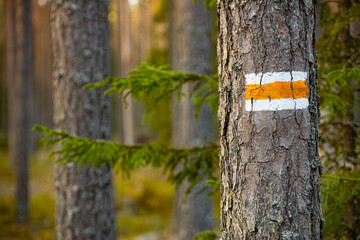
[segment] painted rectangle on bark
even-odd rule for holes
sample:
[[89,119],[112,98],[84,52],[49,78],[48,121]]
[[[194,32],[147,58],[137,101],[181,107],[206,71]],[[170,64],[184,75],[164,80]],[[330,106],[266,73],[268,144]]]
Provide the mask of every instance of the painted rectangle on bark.
[[256,99],[272,99],[270,100],[276,99],[291,98],[295,99],[302,98],[306,98],[308,95],[308,88],[305,83],[305,81],[300,80],[293,82],[283,82],[277,81],[273,83],[263,84],[265,85],[253,84],[247,84],[246,89],[245,97],[247,100]]
[[309,90],[305,82],[307,76],[307,72],[294,71],[292,72],[274,72],[254,74],[254,73],[245,75],[246,83],[246,90],[245,94],[246,102],[246,111],[271,111],[291,109],[303,109],[308,107],[308,98]]

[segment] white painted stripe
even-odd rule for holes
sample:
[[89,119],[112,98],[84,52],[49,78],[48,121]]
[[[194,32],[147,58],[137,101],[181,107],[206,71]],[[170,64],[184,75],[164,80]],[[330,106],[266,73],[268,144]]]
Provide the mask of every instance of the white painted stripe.
[[284,110],[295,109],[293,110],[307,108],[309,103],[307,98],[303,98],[295,99],[288,98],[284,99],[278,99],[270,100],[266,99],[250,100],[246,100],[246,111],[269,111]]
[[287,81],[293,81],[306,80],[307,78],[307,72],[296,71],[292,71],[290,75],[290,72],[273,72],[254,74],[256,73],[246,74],[245,77],[246,81],[246,85],[251,84],[260,84],[260,80],[262,85],[269,83],[272,83],[276,81],[286,82]]

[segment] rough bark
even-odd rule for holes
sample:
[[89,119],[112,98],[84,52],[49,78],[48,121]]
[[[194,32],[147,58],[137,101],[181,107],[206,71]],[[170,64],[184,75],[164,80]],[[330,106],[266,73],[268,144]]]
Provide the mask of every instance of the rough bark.
[[[174,0],[171,7],[172,15],[172,26],[171,64],[174,69],[190,73],[209,74],[211,70],[210,14],[202,3],[193,4],[192,1]],[[187,196],[186,191],[189,186],[189,182],[185,182],[177,188],[175,199],[175,231],[181,240],[193,239],[191,237],[198,233],[207,230],[212,230],[213,225],[212,222],[213,218],[212,199],[207,196],[207,190],[197,195],[197,192],[205,186],[204,182],[196,185],[192,191]],[[203,107],[196,123],[194,118],[195,110],[191,99],[187,97],[183,97],[179,103],[175,98],[174,102],[173,139],[174,146],[187,146],[202,145],[206,142],[213,140],[213,135],[211,125],[211,112],[208,106]],[[181,91],[189,96],[192,85],[187,85]]]
[[31,1],[25,0],[17,0],[15,1],[7,1],[6,4],[9,19],[7,23],[7,43],[8,85],[8,105],[9,143],[10,159],[12,167],[15,173],[16,192],[15,196],[16,220],[20,223],[27,222],[29,217],[28,188],[28,161],[31,142],[31,107],[33,76],[33,41],[32,10]]
[[[318,155],[318,106],[316,60],[314,32],[315,14],[315,1],[301,1],[293,0],[245,1],[219,0],[218,5],[219,28],[218,35],[218,51],[220,83],[219,121],[220,130],[221,204],[221,229],[222,239],[322,239],[322,224],[320,198],[320,184],[321,164]],[[259,111],[247,110],[245,97],[246,85],[245,80],[246,74],[257,73],[287,72],[292,77],[294,71],[306,72],[305,82],[308,88],[308,107],[301,109]]]
[[[64,130],[73,135],[90,138],[105,139],[110,138],[110,102],[108,97],[104,96],[103,89],[89,90],[83,90],[84,84],[100,81],[107,77],[110,69],[109,54],[108,6],[108,0],[68,0],[66,1],[51,1],[50,10],[53,59],[53,70],[54,124],[56,129]],[[97,239],[110,240],[115,238],[114,206],[112,176],[110,166],[106,165],[99,169],[94,169],[90,166],[84,166],[79,169],[76,164],[69,164],[65,166],[57,165],[55,180],[57,191],[55,239]]]

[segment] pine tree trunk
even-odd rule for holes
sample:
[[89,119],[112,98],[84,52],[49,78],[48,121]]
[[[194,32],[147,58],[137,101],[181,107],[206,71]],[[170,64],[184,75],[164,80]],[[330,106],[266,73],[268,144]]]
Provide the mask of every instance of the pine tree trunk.
[[[202,3],[193,4],[192,1],[174,0],[171,7],[172,13],[172,31],[171,62],[173,69],[189,73],[209,74],[211,69],[210,14]],[[197,184],[189,194],[185,194],[190,183],[186,182],[177,187],[175,199],[175,230],[180,240],[188,240],[200,232],[207,230],[212,230],[213,226],[212,222],[213,218],[212,201],[208,196],[208,190],[198,194],[196,193],[205,186],[204,182]],[[213,140],[213,136],[211,122],[211,112],[208,106],[203,107],[196,123],[194,118],[195,112],[194,106],[190,98],[184,96],[179,103],[174,97],[173,145],[178,146],[189,146],[202,145],[206,142]],[[186,85],[182,90],[187,96],[190,94],[192,85]]]
[[8,34],[7,28],[8,16],[6,3],[3,0],[0,4],[0,8],[3,13],[1,17],[0,27],[2,36],[0,39],[0,95],[0,148],[2,148],[4,143],[4,139],[6,139],[7,133],[7,106],[6,108],[7,100],[7,94],[6,87],[7,89],[6,78],[7,80],[6,73],[7,66],[6,61],[6,57],[7,51],[5,43],[5,39],[9,39]]
[[[352,166],[356,165],[355,158],[356,160],[356,136],[357,136],[354,125],[354,112],[357,110],[350,109],[344,117],[343,116],[342,122],[345,123],[342,128],[343,136],[343,143],[345,154],[345,162]],[[340,34],[340,47],[341,55],[343,59],[350,59],[352,54],[351,50],[352,46],[352,41],[350,33],[350,26],[346,27],[344,26]],[[342,0],[338,2],[338,7],[340,16],[345,16],[346,13],[352,5],[351,0]],[[351,93],[350,93],[345,101],[352,103],[353,101],[355,104],[354,98],[354,94]],[[345,67],[355,67],[349,60]],[[355,93],[356,89],[354,89],[354,93]]]
[[[131,27],[131,12],[129,4],[127,0],[119,0],[119,22],[118,20],[119,28],[119,40],[120,46],[119,45],[120,54],[120,58],[119,76],[123,77],[128,76],[129,71],[134,68],[134,62],[132,58],[132,54]],[[124,102],[121,103],[122,125],[123,144],[134,144],[135,140],[134,131],[134,103],[132,99],[128,98],[126,107]]]
[[220,86],[219,118],[220,128],[221,203],[221,227],[222,239],[322,239],[322,224],[320,198],[320,184],[321,164],[318,155],[318,106],[316,60],[314,32],[315,14],[315,1],[301,1],[293,0],[260,2],[219,0],[218,5],[219,26],[218,39]]
[[31,111],[33,75],[33,41],[32,10],[31,1],[25,0],[17,0],[15,1],[7,1],[8,23],[7,53],[8,69],[8,85],[9,137],[9,141],[10,159],[12,167],[15,172],[16,192],[15,200],[16,212],[16,222],[23,223],[27,222],[29,217],[28,188],[28,161],[31,142]]
[[[50,11],[51,23],[52,47],[54,61],[53,70],[54,124],[56,129],[64,130],[73,135],[95,139],[108,139],[110,135],[110,99],[103,95],[103,89],[89,90],[82,89],[85,84],[100,81],[107,77],[110,69],[109,54],[108,0],[69,0],[67,1],[51,1]],[[90,166],[84,166],[79,169],[76,164],[69,164],[65,166],[57,165],[55,181],[57,189],[56,218],[56,239],[61,240],[82,239],[111,240],[115,239],[115,226],[112,176],[110,166],[107,165],[95,170]]]
[[[38,1],[33,2],[33,13],[34,37],[34,49],[37,49],[34,53],[34,103],[33,112],[34,116],[33,123],[40,124],[52,128],[53,114],[52,109],[53,105],[52,100],[52,92],[51,71],[52,61],[51,57],[50,34],[49,11],[49,4],[40,5]],[[35,136],[35,144],[43,134],[39,132],[33,133]]]
[[[354,81],[349,83],[354,86],[353,91],[348,95],[346,101],[354,103],[354,108],[349,110],[343,118],[342,122],[345,123],[342,129],[343,137],[343,143],[345,154],[345,163],[347,163],[351,166],[355,166],[355,169],[350,169],[357,171],[360,163],[356,162],[358,157],[356,151],[357,134],[356,127],[360,124],[356,114],[358,105],[358,90],[360,83],[356,84]],[[357,239],[360,235],[360,213],[359,200],[355,195],[349,199],[346,205],[346,219],[347,235],[341,238],[345,240]],[[357,36],[351,36],[351,27],[350,24],[348,26],[343,28],[340,34],[341,43],[340,47],[342,58],[348,62],[347,67],[356,67],[356,65],[350,60],[352,55],[352,49],[356,48],[353,44]],[[352,0],[342,0],[338,2],[339,8],[340,16],[346,16],[347,12],[353,5]]]

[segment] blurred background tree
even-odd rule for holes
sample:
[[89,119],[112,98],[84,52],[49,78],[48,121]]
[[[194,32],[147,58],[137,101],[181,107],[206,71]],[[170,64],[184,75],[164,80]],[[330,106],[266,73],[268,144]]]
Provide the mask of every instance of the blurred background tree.
[[32,5],[30,1],[15,0],[17,1],[5,1],[4,6],[5,11],[6,43],[6,60],[7,102],[12,104],[7,107],[8,113],[7,117],[8,129],[9,153],[12,170],[15,174],[16,191],[15,198],[16,218],[18,223],[26,223],[29,219],[29,206],[28,197],[29,193],[28,186],[28,162],[31,149],[32,138],[30,128],[32,124],[32,111],[34,68],[33,61],[34,57],[33,40],[33,34]]
[[[172,0],[170,5],[171,9],[170,24],[171,33],[170,42],[170,56],[172,69],[187,73],[193,73],[209,75],[216,69],[212,66],[212,55],[215,48],[211,40],[211,30],[212,24],[211,17],[211,11],[208,11],[203,3],[179,0]],[[174,204],[174,228],[179,240],[183,240],[192,239],[192,237],[200,232],[213,229],[213,202],[208,190],[198,193],[206,186],[205,182],[206,176],[202,181],[195,185],[189,193],[187,188],[192,184],[186,181],[177,186]],[[207,105],[202,106],[200,113],[195,120],[195,115],[196,109],[191,98],[187,97],[182,97],[179,102],[177,95],[173,96],[172,111],[173,132],[172,145],[178,147],[183,147],[202,146],[207,142],[215,140],[215,132],[211,108]],[[195,84],[193,83],[186,83],[181,90],[186,96],[190,95]],[[203,170],[199,169],[199,174]]]
[[[318,61],[318,67],[320,103],[322,116],[320,128],[321,134],[321,146],[322,154],[321,158],[324,163],[324,173],[344,176],[349,178],[338,179],[323,178],[323,202],[324,216],[326,220],[325,229],[325,236],[329,239],[357,239],[360,235],[360,194],[359,189],[360,159],[359,155],[360,147],[359,141],[360,119],[360,25],[359,21],[360,13],[360,1],[354,0],[340,0],[338,1],[322,1],[318,4],[319,20],[319,27],[317,43]],[[356,177],[357,180],[349,180]]]
[[[111,105],[109,96],[104,96],[102,88],[84,92],[83,85],[98,82],[110,75],[110,44],[109,37],[108,0],[81,0],[79,1],[50,2],[51,50],[53,58],[52,72],[53,94],[53,118],[54,128],[64,130],[74,135],[94,139],[104,139],[109,140],[111,136]],[[57,164],[55,170],[56,204],[55,221],[56,219],[55,239],[95,239],[100,240],[104,239],[116,240],[114,198],[114,189],[111,164],[105,164],[98,168],[94,169],[91,163],[81,167],[76,163],[70,163],[65,165]]]

